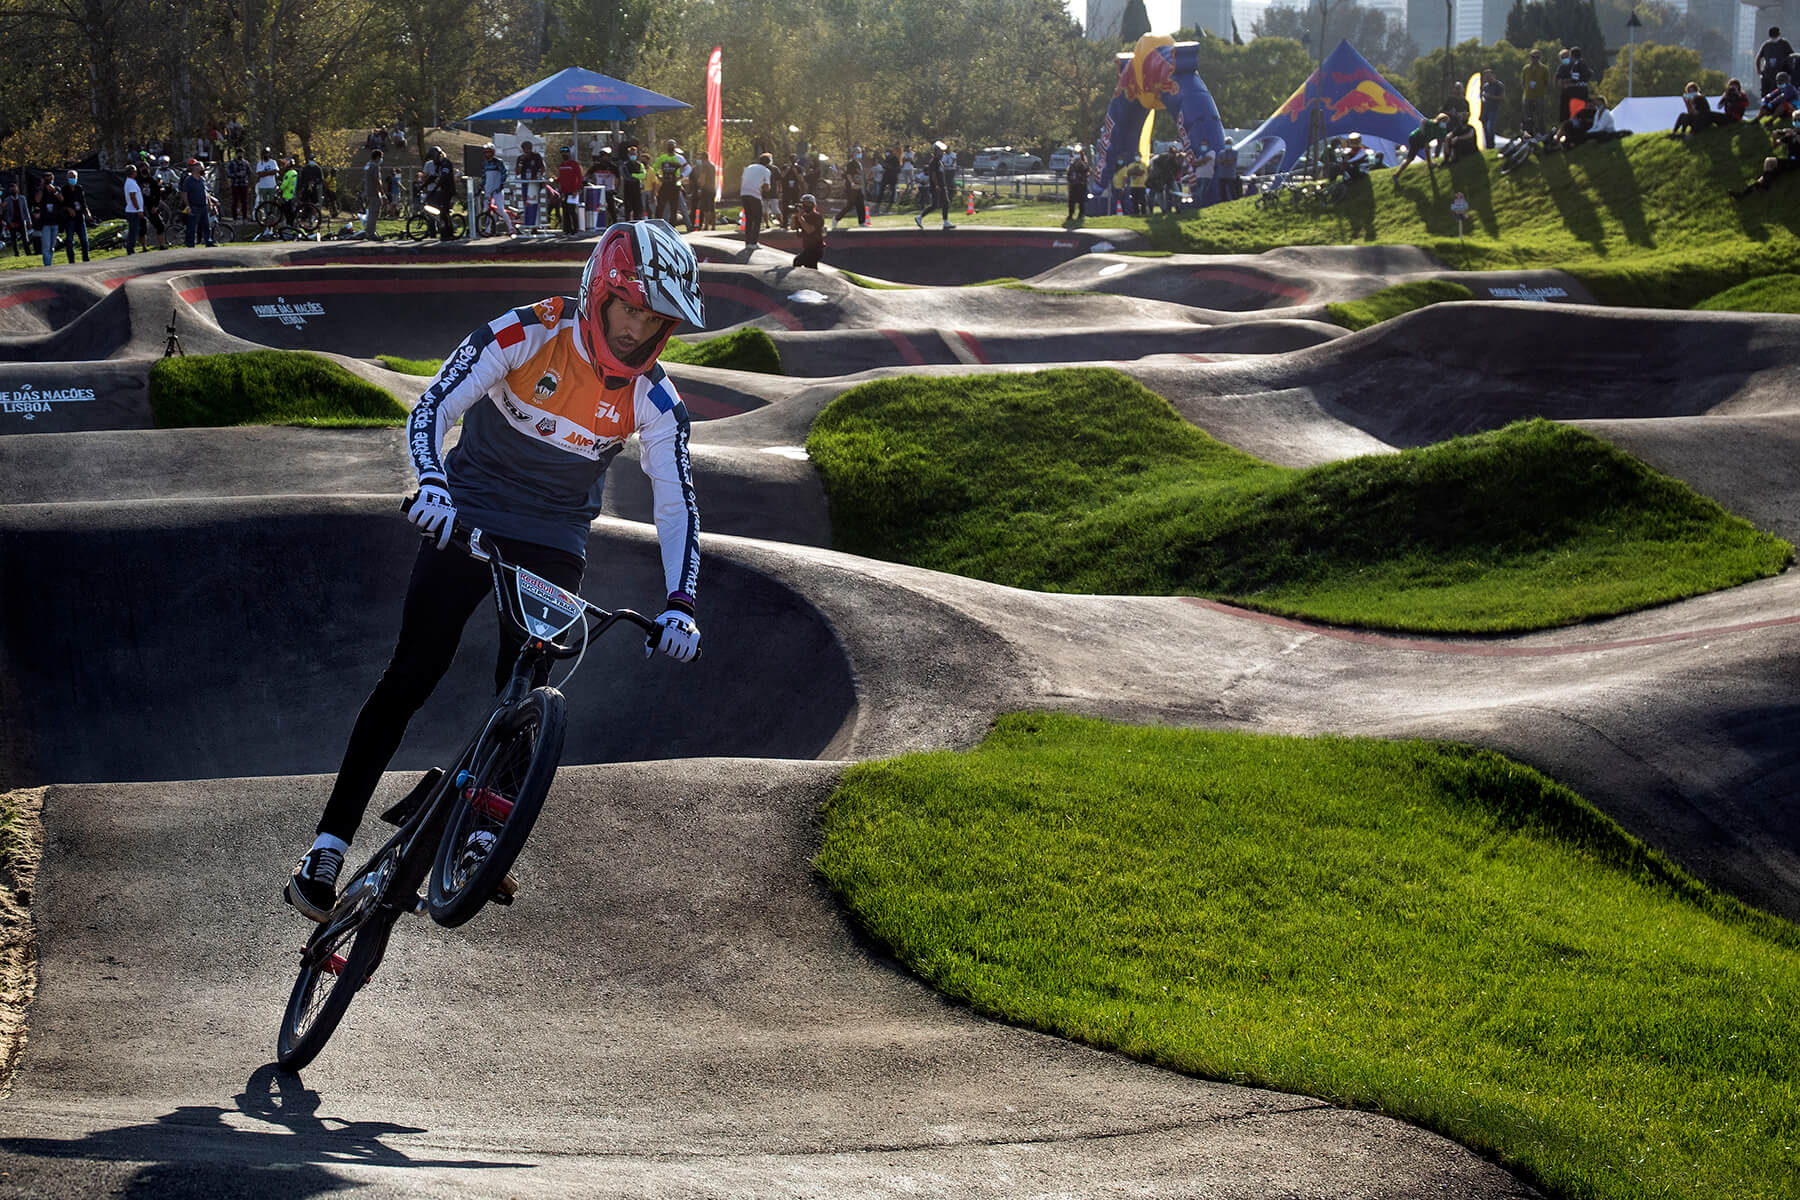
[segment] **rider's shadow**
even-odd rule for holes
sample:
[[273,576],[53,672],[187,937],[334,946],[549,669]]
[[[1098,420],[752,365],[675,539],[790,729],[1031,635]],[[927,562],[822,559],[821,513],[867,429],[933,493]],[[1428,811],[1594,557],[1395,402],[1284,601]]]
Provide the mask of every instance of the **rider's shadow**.
[[[412,1157],[381,1140],[390,1135],[425,1133],[423,1128],[382,1121],[343,1121],[319,1115],[321,1096],[271,1064],[254,1071],[231,1109],[202,1105],[180,1106],[150,1122],[90,1132],[78,1138],[0,1138],[0,1152],[25,1157],[144,1163],[121,1187],[125,1197],[242,1196],[256,1200],[295,1200],[363,1186],[328,1169],[335,1164],[404,1168],[482,1169],[531,1167],[532,1163]],[[226,1119],[232,1112],[277,1129],[247,1129]]]

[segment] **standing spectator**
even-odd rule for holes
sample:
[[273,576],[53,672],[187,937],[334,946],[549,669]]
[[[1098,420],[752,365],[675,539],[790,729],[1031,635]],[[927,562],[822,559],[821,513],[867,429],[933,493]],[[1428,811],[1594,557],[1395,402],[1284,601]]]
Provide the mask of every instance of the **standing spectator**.
[[680,196],[682,174],[686,165],[679,153],[675,139],[666,139],[662,152],[651,164],[651,173],[656,189],[654,217],[667,220],[672,226],[682,220]]
[[230,215],[235,218],[247,218],[251,213],[249,194],[252,174],[250,165],[240,148],[226,164],[226,174],[230,189]]
[[35,222],[38,228],[43,265],[47,267],[53,265],[63,203],[62,197],[51,176],[47,174],[41,179],[34,207]]
[[757,248],[763,221],[763,196],[772,188],[772,157],[764,152],[746,166],[741,176],[739,196],[743,214],[743,229],[746,248]]
[[717,169],[710,159],[702,155],[694,164],[690,175],[693,191],[692,210],[695,226],[703,230],[713,230],[716,226]]
[[284,220],[289,226],[295,223],[299,174],[292,159],[285,158],[281,160],[282,170],[278,185],[278,197]]
[[1227,138],[1218,152],[1215,161],[1215,176],[1218,182],[1219,201],[1226,202],[1238,199],[1242,194],[1242,186],[1239,171],[1239,154],[1233,143]]
[[1551,82],[1551,74],[1548,68],[1541,60],[1541,51],[1534,49],[1529,52],[1529,60],[1521,75],[1521,130],[1531,134],[1542,134],[1546,128],[1546,111]]
[[264,146],[262,152],[262,156],[255,165],[255,205],[257,209],[266,202],[273,202],[277,199],[279,188],[280,165],[274,156],[270,147]]
[[1578,46],[1571,46],[1566,51],[1556,76],[1559,89],[1559,123],[1567,121],[1570,115],[1573,101],[1588,99],[1591,70],[1582,58],[1582,49]]
[[1480,92],[1482,111],[1481,122],[1484,135],[1484,144],[1490,149],[1496,146],[1496,130],[1499,126],[1499,118],[1505,99],[1505,88],[1491,68],[1482,71],[1482,81]]
[[364,233],[369,240],[382,241],[377,232],[377,222],[382,208],[382,168],[383,150],[373,148],[363,170],[363,195],[366,211]]
[[83,263],[90,261],[89,244],[87,227],[91,214],[77,170],[72,168],[68,170],[63,190],[66,224],[64,232],[64,242],[68,260],[72,265],[74,261],[75,243],[79,236]]
[[400,217],[400,199],[401,183],[399,171],[395,169],[391,169],[384,172],[387,213],[394,217]]
[[877,196],[877,208],[881,211],[891,212],[896,205],[901,167],[901,161],[896,149],[890,146],[882,160],[883,171],[880,191]]
[[127,164],[123,186],[126,227],[126,255],[133,255],[143,235],[144,221],[144,192],[137,178],[137,167],[133,164]]
[[322,205],[324,197],[324,172],[314,157],[309,153],[304,165],[299,168],[297,184],[297,195],[300,201],[316,206]]
[[453,240],[455,236],[454,223],[452,218],[457,192],[454,168],[447,155],[441,147],[434,147],[432,151],[432,162],[435,168],[428,185],[427,203],[438,210],[437,225],[440,241]]
[[843,205],[832,220],[833,228],[847,215],[854,211],[859,227],[870,225],[864,197],[864,179],[861,147],[854,147],[844,167],[845,198]]
[[149,165],[146,155],[145,168],[140,177],[144,191],[146,216],[150,227],[155,233],[159,249],[167,249],[166,221],[163,202],[168,190],[160,169]]
[[521,180],[538,180],[543,178],[545,173],[545,163],[541,154],[534,150],[532,141],[521,141],[521,149],[516,159],[514,171],[515,177]]
[[562,196],[562,228],[564,233],[577,233],[581,231],[581,192],[583,185],[584,173],[571,145],[562,148],[562,160],[558,167],[557,186]]
[[[1214,190],[1213,182],[1216,177],[1217,156],[1208,142],[1201,140],[1192,167],[1193,188],[1197,203],[1203,206],[1212,202]],[[1172,148],[1157,159],[1163,162],[1162,210],[1166,216],[1175,212],[1174,196],[1178,193],[1178,182],[1182,173],[1181,155]]]
[[205,245],[211,247],[216,246],[211,223],[211,212],[214,204],[207,190],[203,172],[205,166],[196,158],[188,162],[188,175],[182,180],[180,189],[185,208],[186,238],[185,245],[189,248],[195,247],[197,236],[203,232]]
[[823,214],[818,211],[815,197],[808,193],[799,198],[793,225],[800,236],[801,247],[792,264],[796,267],[818,268],[826,241],[826,226]]
[[805,192],[804,181],[804,173],[799,158],[795,156],[781,174],[779,193],[780,226],[785,229],[793,226],[794,217],[797,212],[800,196]]
[[1793,52],[1791,45],[1781,34],[1780,28],[1771,26],[1768,31],[1768,37],[1757,50],[1755,64],[1760,76],[1761,94],[1765,95],[1776,89],[1776,73],[1789,70]]
[[21,256],[24,246],[30,239],[32,227],[31,204],[12,182],[7,182],[4,188],[4,195],[0,197],[0,227],[4,228],[5,235],[15,257]]
[[588,172],[588,185],[602,189],[604,212],[596,223],[604,229],[619,220],[619,178],[611,147],[606,147],[597,153]]
[[[505,222],[509,235],[513,230],[513,224],[504,201],[504,191],[508,173],[493,143],[489,142],[483,146],[482,211],[486,212],[490,206],[497,206],[497,210]],[[474,225],[474,217],[472,213],[470,225]]]
[[949,198],[948,181],[944,173],[944,163],[948,148],[942,140],[934,141],[931,155],[923,169],[919,185],[919,191],[922,198],[920,210],[914,217],[915,225],[923,230],[923,216],[935,207],[942,211],[942,228],[946,230],[954,228],[949,219]]
[[803,161],[802,180],[804,192],[809,192],[817,196],[821,190],[821,185],[823,176],[821,164],[818,155],[814,154],[806,157]]
[[643,187],[648,174],[646,164],[640,160],[638,147],[630,144],[618,166],[621,179],[623,204],[627,221],[635,221],[643,218],[645,214]]
[[1122,192],[1126,194],[1126,211],[1128,215],[1148,216],[1147,183],[1149,170],[1140,153],[1124,164],[1115,172],[1112,182],[1115,193]]
[[529,227],[536,227],[543,222],[543,215],[539,212],[542,201],[542,182],[546,173],[546,166],[542,155],[535,150],[531,141],[521,141],[521,149],[515,161],[514,176],[519,182],[521,205],[523,212],[523,223]]
[[1067,169],[1067,177],[1068,221],[1073,221],[1084,217],[1090,171],[1084,148],[1077,147]]

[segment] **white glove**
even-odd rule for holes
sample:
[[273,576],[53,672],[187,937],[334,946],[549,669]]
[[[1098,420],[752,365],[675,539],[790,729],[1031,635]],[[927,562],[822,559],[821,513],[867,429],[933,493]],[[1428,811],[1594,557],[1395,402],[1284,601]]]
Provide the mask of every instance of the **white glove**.
[[[660,636],[655,648],[683,663],[691,662],[698,653],[700,633],[692,616],[678,609],[666,609],[655,621],[660,628]],[[653,651],[647,645],[646,657]]]
[[427,533],[437,537],[437,549],[441,550],[448,546],[454,529],[456,511],[450,495],[442,484],[434,482],[421,482],[418,494],[407,513],[408,519]]

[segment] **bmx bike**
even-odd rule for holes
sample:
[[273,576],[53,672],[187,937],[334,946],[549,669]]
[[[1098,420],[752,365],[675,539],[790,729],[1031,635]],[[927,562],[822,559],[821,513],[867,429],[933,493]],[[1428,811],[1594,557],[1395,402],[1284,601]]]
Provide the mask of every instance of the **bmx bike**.
[[525,636],[509,680],[470,742],[447,770],[433,768],[406,797],[382,815],[400,829],[351,875],[329,918],[315,929],[300,951],[300,967],[276,1039],[279,1068],[297,1073],[320,1053],[356,996],[381,963],[394,926],[402,915],[424,912],[445,928],[463,925],[489,903],[510,904],[518,888],[509,872],[532,830],[559,764],[565,733],[565,698],[547,679],[553,662],[577,660],[559,683],[566,686],[593,639],[620,623],[638,626],[653,646],[661,631],[651,619],[629,609],[605,610],[509,562],[477,530],[458,525],[452,535],[453,548],[489,565],[501,618]]
[[466,232],[466,221],[461,215],[453,211],[446,217],[440,209],[433,205],[421,203],[413,213],[408,216],[405,227],[405,236],[416,241],[439,238],[443,232],[442,222],[448,221],[450,238],[461,238]]

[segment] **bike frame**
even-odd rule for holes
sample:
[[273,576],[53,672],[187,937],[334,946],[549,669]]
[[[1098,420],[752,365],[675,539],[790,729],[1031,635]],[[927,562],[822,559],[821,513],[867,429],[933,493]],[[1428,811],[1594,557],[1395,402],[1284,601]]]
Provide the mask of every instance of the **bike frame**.
[[[660,630],[654,621],[630,609],[606,610],[551,584],[523,568],[505,561],[498,549],[487,542],[481,530],[458,526],[453,533],[452,545],[490,567],[499,619],[526,636],[509,677],[486,721],[445,772],[420,808],[356,871],[329,918],[308,938],[302,959],[310,963],[342,933],[367,921],[371,906],[386,907],[394,918],[420,909],[424,902],[418,892],[443,829],[460,772],[473,768],[476,756],[489,734],[520,706],[536,685],[540,669],[547,675],[551,663],[581,657],[593,639],[620,622],[636,625],[653,639]],[[533,582],[525,587],[551,589],[559,599],[581,606],[572,619],[546,636],[534,636],[530,615],[522,609],[520,575]],[[578,641],[556,640],[577,626],[582,627]],[[390,899],[399,883],[400,904]],[[401,867],[409,867],[407,879],[402,880]]]

